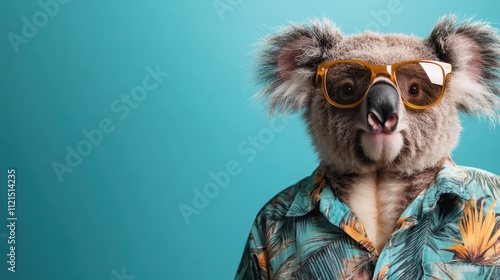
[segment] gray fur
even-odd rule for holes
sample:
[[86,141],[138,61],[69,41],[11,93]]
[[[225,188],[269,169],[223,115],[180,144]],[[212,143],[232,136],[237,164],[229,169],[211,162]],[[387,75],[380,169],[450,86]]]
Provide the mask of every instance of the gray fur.
[[[276,110],[280,112],[295,112],[306,106],[309,102],[310,97],[309,94],[313,81],[317,65],[322,62],[328,60],[328,50],[332,49],[341,36],[340,31],[329,21],[325,19],[323,20],[314,20],[307,24],[297,24],[287,27],[283,27],[278,30],[278,35],[270,36],[264,40],[257,55],[258,59],[257,79],[267,86],[258,93],[259,98],[266,98],[272,115]],[[284,79],[278,70],[278,59],[283,52],[285,49],[292,57],[290,61],[296,65],[292,71],[284,75],[291,75],[291,79]]]
[[[472,19],[459,20],[454,16],[448,16],[442,18],[437,24],[428,39],[428,46],[434,49],[439,59],[449,62],[453,65],[454,76],[455,80],[464,79],[468,80],[467,73],[476,70],[474,66],[480,66],[479,73],[479,80],[465,81],[457,85],[452,83],[453,93],[457,106],[463,111],[477,115],[484,115],[490,118],[494,122],[499,120],[500,97],[500,37],[497,30],[493,28],[485,22],[481,21],[472,22]],[[471,54],[471,51],[476,51],[476,54]]]

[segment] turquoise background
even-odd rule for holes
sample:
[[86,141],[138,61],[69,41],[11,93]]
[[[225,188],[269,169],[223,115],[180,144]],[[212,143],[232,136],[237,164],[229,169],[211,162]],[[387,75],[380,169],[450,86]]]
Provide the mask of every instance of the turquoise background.
[[[383,32],[413,33],[421,37],[427,36],[439,17],[451,12],[493,22],[499,28],[500,16],[495,1],[413,1],[409,0],[371,1],[254,1],[236,0],[206,1],[61,1],[45,19],[39,2],[5,0],[0,6],[0,279],[101,279],[105,280],[186,279],[233,279],[251,223],[260,207],[277,192],[311,173],[318,163],[302,122],[297,115],[280,119],[272,126],[262,105],[250,100],[256,89],[251,78],[254,45],[274,28],[288,22],[326,16],[332,19],[348,34],[360,32],[368,26]],[[485,120],[470,119],[464,115],[462,140],[453,155],[456,163],[486,169],[499,175],[500,129],[495,129]],[[16,273],[7,272],[7,172],[9,168],[16,168]],[[79,162],[73,158],[74,167],[59,180],[52,166],[55,161],[66,165],[67,148],[74,149],[88,138],[81,131],[96,131],[103,121],[106,132],[90,146],[80,145],[86,155]],[[130,106],[120,99],[136,91],[148,74],[147,66],[170,74]],[[15,49],[8,39],[11,32],[21,36],[25,18],[33,23],[33,16],[41,27]],[[212,192],[206,200],[197,199],[198,208],[185,220],[178,207],[193,206],[193,200],[207,186]],[[210,173],[221,175],[228,167],[231,172],[223,188],[213,188],[217,182]],[[385,21],[377,21],[377,15],[393,4],[400,10]],[[250,137],[266,139],[257,149],[250,146]],[[217,12],[214,3],[227,10]]]

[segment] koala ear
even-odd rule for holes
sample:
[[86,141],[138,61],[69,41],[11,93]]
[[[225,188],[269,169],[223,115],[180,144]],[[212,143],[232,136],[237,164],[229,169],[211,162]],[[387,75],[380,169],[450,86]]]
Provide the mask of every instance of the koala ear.
[[330,52],[342,37],[340,31],[327,19],[313,20],[306,24],[296,24],[278,29],[277,34],[266,38],[261,44],[257,52],[258,63],[257,78],[265,86],[256,96],[267,100],[271,116],[276,111],[293,113],[305,107],[309,103],[310,93],[314,88],[314,79],[317,65],[327,60]]
[[437,23],[428,39],[429,43],[433,46],[438,57],[445,62],[452,64],[453,72],[448,91],[458,108],[467,113],[478,115],[485,115],[495,122],[500,120],[499,110],[500,106],[500,37],[497,30],[484,22],[465,20],[458,21],[455,16],[445,16]]

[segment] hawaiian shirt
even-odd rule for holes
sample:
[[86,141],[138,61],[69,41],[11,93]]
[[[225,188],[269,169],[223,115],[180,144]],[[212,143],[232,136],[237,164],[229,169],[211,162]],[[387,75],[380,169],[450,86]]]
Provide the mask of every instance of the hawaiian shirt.
[[500,203],[496,202],[500,195],[500,177],[482,170],[456,166],[452,161],[445,163],[431,186],[420,194],[404,211],[397,222],[395,230],[381,252],[377,252],[360,223],[348,206],[338,199],[326,182],[322,171],[319,167],[313,174],[278,194],[259,213],[253,225],[235,279],[425,279],[500,279]]

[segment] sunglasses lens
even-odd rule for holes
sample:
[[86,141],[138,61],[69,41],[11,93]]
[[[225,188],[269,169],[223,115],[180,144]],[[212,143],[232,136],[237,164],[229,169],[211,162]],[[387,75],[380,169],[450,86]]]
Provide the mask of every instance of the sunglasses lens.
[[329,67],[327,71],[325,85],[327,94],[332,101],[338,104],[345,105],[350,105],[355,103],[361,99],[365,93],[369,84],[371,77],[371,71],[368,67],[358,64],[357,63],[345,63],[338,63]]
[[440,97],[443,91],[443,87],[445,79],[443,70],[440,65],[429,62],[412,62],[400,66],[396,69],[395,76],[397,84],[402,96],[408,103],[419,106],[428,106],[434,104]]

